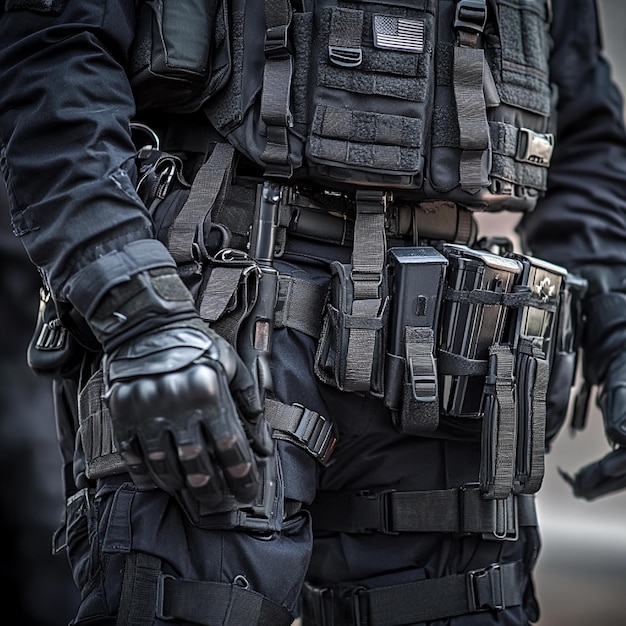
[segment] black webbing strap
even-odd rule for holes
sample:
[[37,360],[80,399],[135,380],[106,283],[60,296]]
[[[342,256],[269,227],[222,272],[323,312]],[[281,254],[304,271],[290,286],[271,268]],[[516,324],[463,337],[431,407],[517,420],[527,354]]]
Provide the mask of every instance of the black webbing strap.
[[517,422],[514,390],[516,382],[514,372],[515,358],[509,344],[494,345],[489,348],[490,360],[490,370],[485,387],[485,393],[491,395],[491,410],[486,409],[483,421],[483,440],[481,454],[480,482],[482,491],[491,497],[499,499],[508,497],[513,489],[515,474],[515,464],[517,441]]
[[439,423],[439,400],[436,365],[434,360],[435,338],[433,328],[407,327],[405,329],[405,351],[406,363],[405,374],[408,383],[405,387],[403,405],[410,407],[408,411],[403,412],[403,422],[406,432],[416,432],[421,433],[434,431]]
[[314,338],[319,338],[322,326],[322,316],[326,303],[328,287],[323,285],[319,285],[307,280],[293,276],[279,275],[279,290],[275,312],[274,328],[288,327],[304,333]]
[[399,491],[389,490],[378,492],[365,491],[354,493],[341,493],[318,491],[315,500],[305,508],[312,512],[313,525],[316,530],[328,530],[351,533],[366,533],[377,532],[391,534],[406,532],[442,532],[483,534],[484,538],[501,539],[517,539],[519,526],[533,526],[537,524],[534,497],[529,495],[512,495],[505,499],[498,500],[482,498],[477,484],[471,484],[456,489],[421,491]]
[[453,86],[460,133],[460,147],[462,151],[460,165],[460,177],[461,187],[471,193],[477,192],[482,187],[482,158],[489,145],[489,134],[483,85],[483,76],[485,63],[484,52],[478,45],[480,36],[484,29],[487,12],[486,0],[458,0],[454,25],[457,35],[457,44],[454,48]]
[[398,626],[426,622],[489,610],[501,610],[520,605],[525,584],[524,568],[522,561],[504,564],[496,563],[461,574],[372,589],[357,587],[341,595],[330,589],[316,588],[306,583],[302,593],[303,605],[302,611],[307,624],[318,626],[338,623],[359,626]]
[[387,198],[385,193],[375,190],[357,190],[356,195],[356,218],[354,230],[354,245],[352,253],[352,268],[353,300],[349,326],[349,336],[346,357],[345,391],[369,391],[371,382],[372,369],[376,348],[376,336],[380,329],[376,324],[381,322],[384,303],[382,289],[386,258],[385,211]]
[[182,579],[161,573],[161,560],[143,553],[132,553],[127,556],[117,622],[117,626],[151,626],[156,618],[167,620],[178,620],[206,626],[290,626],[294,618],[286,608],[249,589],[245,580],[241,577],[241,584],[236,580],[233,584],[195,581]]
[[357,67],[361,64],[363,56],[361,43],[363,28],[363,11],[344,8],[334,7],[332,10],[329,37],[328,53],[330,62],[340,67]]
[[266,128],[266,145],[261,158],[266,165],[265,173],[269,176],[291,177],[293,167],[289,157],[288,128],[294,126],[290,109],[290,96],[293,67],[293,59],[288,48],[288,33],[291,20],[291,3],[287,0],[265,0],[265,24],[266,28],[264,45],[265,57],[260,114]]
[[[530,494],[535,493],[539,490],[543,481],[545,470],[545,441],[547,393],[549,378],[549,364],[542,346],[544,340],[538,336],[533,338],[522,338],[520,344],[524,343],[528,352],[529,370],[527,376],[529,376],[526,387],[531,396],[527,415],[518,415],[518,419],[525,424],[518,429],[529,439],[525,444],[526,461],[528,465],[522,492]],[[518,412],[524,403],[518,402]],[[518,389],[518,393],[523,391]]]
[[234,149],[230,144],[218,143],[208,159],[197,173],[192,184],[188,198],[168,231],[168,249],[179,266],[198,261],[197,245],[204,245],[203,236],[203,230],[205,219],[213,209],[218,199],[223,199],[226,189],[225,182],[229,179],[233,161]]

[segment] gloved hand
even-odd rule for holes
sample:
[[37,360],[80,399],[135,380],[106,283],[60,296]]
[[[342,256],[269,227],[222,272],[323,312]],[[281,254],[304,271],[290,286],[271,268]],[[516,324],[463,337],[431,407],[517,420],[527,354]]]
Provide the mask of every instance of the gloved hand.
[[580,273],[588,280],[589,284],[585,307],[585,328],[583,340],[583,373],[587,383],[598,386],[597,404],[602,414],[605,434],[609,443],[614,449],[601,459],[582,468],[573,477],[561,471],[563,478],[571,485],[576,496],[590,500],[626,487],[626,272],[626,268],[619,266],[588,266],[580,269]]
[[229,493],[243,504],[253,503],[259,490],[261,479],[258,467],[259,460],[272,454],[273,444],[269,426],[264,418],[259,392],[252,376],[232,346],[206,325],[197,314],[192,297],[173,267],[158,267],[134,275],[111,288],[84,317],[102,345],[105,353],[103,363],[106,393],[116,444],[134,482],[141,488],[157,486],[170,493],[184,490],[207,506],[217,506]]
[[104,367],[107,398],[118,449],[135,483],[143,487],[152,481],[169,493],[186,487],[196,499],[208,505],[215,505],[222,500],[225,492],[230,493],[241,503],[251,503],[256,497],[260,484],[255,455],[262,457],[271,454],[272,442],[252,377],[231,345],[201,322],[188,325],[176,324],[156,330],[129,341],[105,356]]

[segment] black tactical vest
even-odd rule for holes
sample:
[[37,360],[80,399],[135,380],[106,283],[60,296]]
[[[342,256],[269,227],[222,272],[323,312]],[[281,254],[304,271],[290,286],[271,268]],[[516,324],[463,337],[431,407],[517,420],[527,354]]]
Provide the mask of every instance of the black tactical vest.
[[266,0],[263,5],[242,0],[160,0],[144,0],[130,73],[139,109],[153,108],[180,113],[202,110],[220,134],[260,168],[266,177],[284,182],[306,180],[342,190],[366,186],[394,190],[395,197],[411,200],[447,199],[476,210],[531,210],[546,188],[547,172],[554,144],[549,70],[551,9],[549,0],[396,0],[392,1]]

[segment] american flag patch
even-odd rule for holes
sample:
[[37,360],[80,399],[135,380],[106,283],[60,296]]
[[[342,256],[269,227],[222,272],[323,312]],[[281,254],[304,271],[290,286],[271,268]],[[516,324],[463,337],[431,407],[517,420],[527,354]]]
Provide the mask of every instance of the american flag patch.
[[402,51],[420,53],[424,51],[425,26],[423,20],[412,20],[385,15],[373,15],[373,28],[374,44],[377,48],[401,50]]

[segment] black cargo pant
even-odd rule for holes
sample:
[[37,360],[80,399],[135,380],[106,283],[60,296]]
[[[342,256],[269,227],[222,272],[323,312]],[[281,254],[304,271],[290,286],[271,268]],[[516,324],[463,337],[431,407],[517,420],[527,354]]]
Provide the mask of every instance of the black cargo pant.
[[[462,573],[500,563],[523,562],[524,572],[520,585],[521,604],[502,610],[489,610],[431,623],[461,625],[507,624],[523,626],[538,618],[530,574],[540,544],[535,527],[523,527],[517,541],[495,541],[472,535],[458,536],[450,533],[360,534],[325,532],[313,538],[308,513],[304,510],[286,519],[280,532],[260,533],[244,529],[199,529],[189,522],[174,500],[160,491],[138,492],[123,474],[98,481],[97,487],[73,499],[68,530],[70,558],[84,598],[75,624],[114,624],[122,590],[123,572],[129,555],[138,553],[158,557],[163,573],[191,580],[229,583],[243,581],[253,590],[297,614],[298,595],[305,579],[315,586],[343,592],[355,588],[376,588]],[[280,328],[274,334],[272,371],[276,396],[285,403],[300,403],[334,421],[340,434],[330,465],[323,468],[303,450],[282,441],[279,446],[280,474],[287,498],[310,503],[317,487],[326,491],[395,490],[404,491],[455,488],[478,480],[479,444],[408,436],[397,433],[381,401],[365,395],[343,393],[317,381],[312,373],[316,340],[290,328]],[[303,242],[289,245],[284,257],[276,263],[279,271],[325,285],[329,279],[328,260],[349,260],[349,250]],[[354,614],[336,612],[327,626],[356,624]],[[139,624],[176,624],[147,614]],[[241,624],[216,617],[209,624]],[[304,614],[304,624],[316,623]]]

